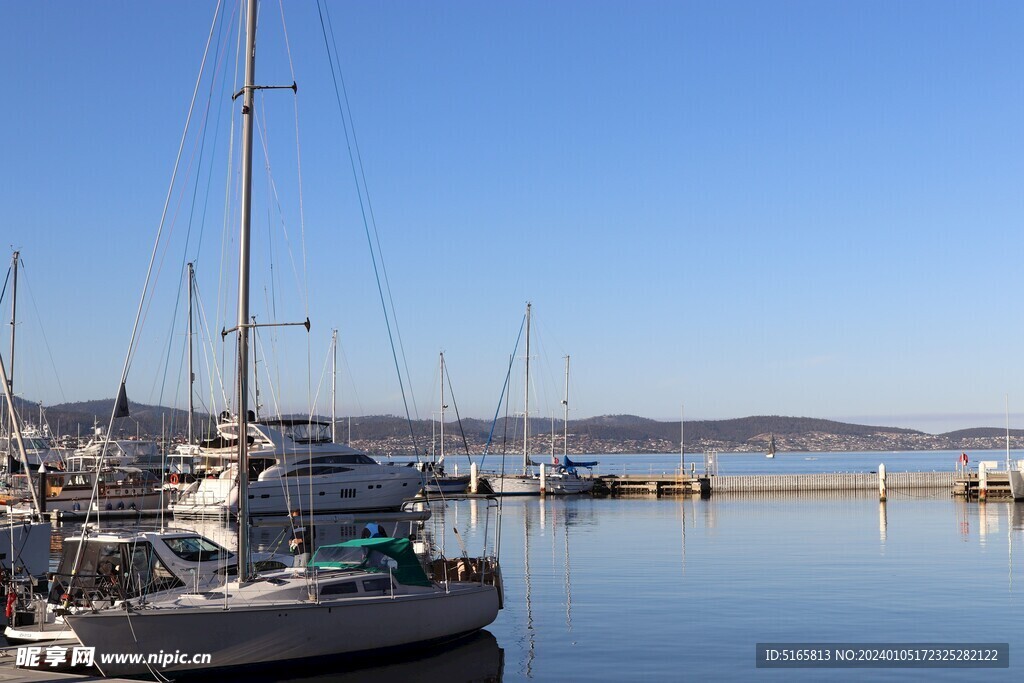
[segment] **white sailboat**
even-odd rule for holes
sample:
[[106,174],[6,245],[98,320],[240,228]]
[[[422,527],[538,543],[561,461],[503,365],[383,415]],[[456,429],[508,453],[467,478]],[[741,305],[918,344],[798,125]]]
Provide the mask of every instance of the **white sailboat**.
[[[319,549],[309,568],[295,568],[257,576],[250,571],[248,533],[248,467],[239,467],[237,476],[240,528],[238,540],[239,576],[220,593],[190,593],[171,599],[126,606],[124,610],[107,610],[65,617],[83,646],[96,648],[99,653],[135,653],[144,655],[160,652],[206,653],[210,655],[166,666],[167,672],[301,661],[451,639],[478,631],[495,620],[501,604],[499,569],[495,558],[465,559],[464,572],[454,572],[451,563],[443,563],[431,580],[408,556],[409,545],[383,542],[395,539],[365,539],[366,543],[349,542],[344,549],[365,552],[362,562],[339,561],[332,567],[335,549]],[[250,231],[255,67],[256,0],[247,0],[245,85],[242,92],[243,138],[241,237],[238,312],[238,435],[248,434],[249,235]],[[144,662],[99,663],[103,675],[142,674],[149,668]],[[247,463],[248,439],[238,439],[239,463]],[[383,564],[369,564],[372,549],[385,557]]]
[[523,428],[523,456],[522,469],[515,473],[495,473],[486,475],[486,480],[495,495],[501,496],[524,495],[541,495],[541,478],[530,469],[537,465],[529,458],[529,387],[530,365],[530,326],[532,305],[527,302],[525,323],[526,341]]

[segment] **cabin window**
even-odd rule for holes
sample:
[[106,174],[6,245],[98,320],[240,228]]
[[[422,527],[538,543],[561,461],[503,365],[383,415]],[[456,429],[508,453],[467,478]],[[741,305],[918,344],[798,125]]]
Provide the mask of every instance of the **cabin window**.
[[375,578],[373,579],[364,579],[362,582],[364,592],[383,591],[390,591],[392,587],[391,582],[389,578]]
[[302,466],[287,472],[284,476],[291,477],[334,474],[351,471],[351,468],[329,464],[327,465]]
[[[320,593],[321,596],[332,595],[349,594],[358,593],[356,582],[352,581],[347,582],[334,583],[321,586]],[[382,590],[378,588],[377,590]]]

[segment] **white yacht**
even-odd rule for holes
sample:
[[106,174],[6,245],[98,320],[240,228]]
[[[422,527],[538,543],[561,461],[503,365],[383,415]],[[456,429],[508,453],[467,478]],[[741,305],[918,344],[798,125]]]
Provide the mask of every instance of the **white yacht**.
[[[313,510],[317,514],[374,510],[399,510],[405,500],[415,497],[423,485],[423,474],[411,466],[384,465],[362,452],[331,441],[330,424],[313,420],[281,418],[248,423],[248,513],[253,516],[286,514],[292,509]],[[170,508],[175,516],[194,517],[238,514],[237,462],[233,462],[214,478],[199,479],[182,491]],[[237,442],[237,422],[219,425],[221,436]]]

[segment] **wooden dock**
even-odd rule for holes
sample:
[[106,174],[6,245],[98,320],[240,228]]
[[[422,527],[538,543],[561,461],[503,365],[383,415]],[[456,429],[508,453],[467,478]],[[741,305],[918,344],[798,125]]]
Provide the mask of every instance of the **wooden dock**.
[[[668,473],[661,474],[606,476],[600,477],[601,486],[610,496],[654,496],[746,494],[755,495],[788,492],[831,492],[878,491],[879,478],[877,473],[770,474],[760,475],[731,475],[701,477]],[[887,490],[939,489],[953,490],[958,476],[956,472],[896,472],[886,474]],[[989,475],[990,491],[994,482],[993,476]]]
[[[1007,472],[987,472],[987,480],[986,499],[1008,500],[1012,499]],[[976,472],[965,475],[958,475],[954,481],[952,490],[954,496],[975,500],[979,499],[979,476]]]

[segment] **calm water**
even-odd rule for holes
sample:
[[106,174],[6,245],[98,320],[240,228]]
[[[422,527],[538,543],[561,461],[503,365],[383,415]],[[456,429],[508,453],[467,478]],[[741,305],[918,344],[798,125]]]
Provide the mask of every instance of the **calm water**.
[[[1024,672],[1024,638],[1017,627],[1024,612],[1024,504],[997,502],[981,505],[952,499],[947,491],[907,493],[892,491],[884,506],[869,492],[844,496],[780,495],[760,498],[662,499],[505,499],[499,544],[505,581],[505,608],[484,635],[457,646],[342,673],[293,670],[258,679],[407,681],[556,680],[677,680],[681,678],[791,680],[1008,680]],[[877,669],[771,670],[754,668],[756,642],[1010,642],[1010,670]],[[958,454],[870,454],[781,455],[761,470],[763,455],[719,456],[721,474],[764,471],[870,471],[883,461],[890,471],[952,469]],[[421,533],[453,556],[460,550],[453,526],[473,553],[479,551],[485,532],[494,540],[494,517],[486,514],[486,501],[456,501],[437,506]],[[672,468],[677,456],[648,456],[646,464],[624,457],[628,465]],[[256,543],[265,546],[278,542],[277,530],[258,530]],[[1000,451],[970,459],[1003,459]],[[616,457],[604,456],[611,466],[622,465]]]

